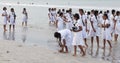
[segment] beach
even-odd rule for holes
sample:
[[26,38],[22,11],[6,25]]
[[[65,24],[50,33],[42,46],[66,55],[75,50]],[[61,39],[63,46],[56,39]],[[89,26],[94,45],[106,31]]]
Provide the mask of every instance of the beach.
[[[119,39],[117,43],[116,44],[113,40],[112,43],[113,47],[113,51],[111,55],[109,57],[109,49],[107,44],[106,52],[104,52],[102,48],[103,46],[103,42],[101,38],[100,41],[100,47],[98,52],[96,49],[97,45],[95,41],[94,46],[93,52],[94,50],[94,52],[92,56],[88,53],[90,53],[90,49],[88,47],[87,53],[85,57],[82,57],[78,54],[76,57],[72,56],[73,52],[73,48],[68,54],[64,53],[60,53],[58,52],[59,48],[57,41],[54,37],[54,35],[53,35],[56,30],[55,26],[47,24],[49,23],[48,14],[48,8],[50,7],[65,8],[69,9],[69,5],[72,6],[73,6],[73,13],[78,12],[78,5],[83,5],[80,7],[88,10],[92,8],[105,10],[114,8],[118,10],[117,4],[113,5],[110,4],[112,3],[112,1],[108,1],[109,5],[105,5],[104,1],[102,0],[101,3],[104,3],[103,7],[98,8],[100,5],[98,1],[94,1],[98,3],[91,4],[93,3],[89,3],[87,6],[88,1],[86,0],[86,4],[83,0],[80,4],[75,2],[80,2],[77,0],[68,2],[68,0],[63,3],[63,1],[58,2],[56,3],[52,1],[40,0],[42,1],[37,2],[37,0],[31,1],[33,0],[27,1],[22,1],[22,2],[18,0],[14,1],[14,0],[7,1],[9,0],[2,0],[0,4],[0,14],[2,14],[2,9],[5,5],[7,8],[8,13],[10,12],[10,8],[14,7],[17,16],[16,23],[16,27],[14,33],[13,31],[9,32],[10,31],[4,32],[3,31],[2,19],[3,20],[2,16],[0,16],[0,55],[0,63],[111,63],[113,60],[119,60],[119,44],[120,37]],[[22,19],[22,9],[25,8],[26,8],[28,12],[28,26],[26,27],[22,27],[22,23],[21,25]],[[87,40],[88,44],[90,44],[90,39]],[[112,57],[117,57],[117,59],[116,58],[112,59]],[[93,6],[93,5],[98,4],[97,6]],[[3,4],[3,3],[7,3],[8,4]],[[105,56],[102,55],[105,53]],[[110,5],[112,6],[113,7],[108,6]],[[116,2],[118,3],[117,0]],[[18,3],[19,1],[19,5]],[[90,4],[91,6],[89,6]],[[13,3],[15,4],[12,4]],[[35,4],[32,4],[33,3]],[[60,4],[57,4],[58,3]],[[8,29],[8,26],[7,27]]]

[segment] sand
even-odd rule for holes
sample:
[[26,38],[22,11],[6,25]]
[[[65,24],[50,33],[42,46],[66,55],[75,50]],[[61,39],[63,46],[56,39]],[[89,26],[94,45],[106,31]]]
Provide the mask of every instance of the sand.
[[78,55],[77,57],[74,57],[70,54],[72,53],[67,54],[63,54],[59,53],[56,51],[47,49],[47,48],[39,46],[34,46],[26,45],[23,43],[13,42],[15,41],[0,40],[0,63],[99,63],[97,62],[104,63],[110,63],[110,62],[98,59],[87,57],[88,56],[82,57]]

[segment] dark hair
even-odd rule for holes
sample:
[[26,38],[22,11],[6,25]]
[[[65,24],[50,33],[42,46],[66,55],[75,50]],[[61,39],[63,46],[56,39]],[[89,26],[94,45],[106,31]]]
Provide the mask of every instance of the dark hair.
[[120,13],[118,10],[116,13],[117,17]]
[[92,12],[93,13],[94,13],[94,9],[90,11]]
[[79,9],[79,12],[80,10],[83,14],[84,12],[84,10],[83,9]]
[[55,32],[54,35],[55,38],[61,38],[61,34],[59,32]]
[[11,8],[11,12],[14,12],[14,8]]
[[47,9],[50,11],[51,9],[52,8]]
[[107,13],[109,13],[109,10],[107,10]]
[[88,10],[87,15],[90,15],[90,12]]
[[94,14],[97,20],[98,10],[96,10],[95,9]]
[[76,12],[73,16],[77,18],[78,21],[79,18],[79,14],[77,13]]
[[3,10],[7,10],[7,8],[5,7],[3,7]]
[[115,10],[114,9],[111,11],[113,15],[114,13],[115,15]]
[[108,15],[106,13],[102,16],[105,16],[108,20]]
[[62,11],[65,11],[65,9],[62,9]]
[[66,10],[66,13],[69,13],[69,10]]
[[98,12],[101,13],[102,13],[102,11]]
[[60,11],[59,16],[62,16],[64,14],[61,12]]
[[72,12],[72,8],[69,8],[69,12]]
[[26,8],[23,8],[23,10],[26,10]]
[[61,12],[61,9],[59,9],[57,13],[58,14],[62,13]]

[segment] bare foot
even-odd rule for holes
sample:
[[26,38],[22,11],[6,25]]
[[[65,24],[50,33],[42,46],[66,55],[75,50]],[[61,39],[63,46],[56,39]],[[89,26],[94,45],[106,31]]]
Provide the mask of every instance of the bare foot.
[[82,57],[86,55],[84,54],[86,53],[82,54]]
[[73,56],[76,56],[76,54],[73,54]]
[[62,51],[64,50],[59,50],[60,53],[64,52]]
[[105,47],[102,47],[102,49],[105,49]]

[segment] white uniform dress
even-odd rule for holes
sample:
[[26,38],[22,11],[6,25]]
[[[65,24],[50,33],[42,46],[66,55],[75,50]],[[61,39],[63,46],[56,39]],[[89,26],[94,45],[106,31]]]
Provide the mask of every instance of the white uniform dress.
[[59,31],[58,31],[61,35],[61,42],[63,45],[63,41],[65,38],[66,44],[67,46],[71,46],[72,42],[72,32],[68,29],[64,29]]
[[58,30],[63,30],[64,28],[64,21],[62,17],[57,17],[57,22],[58,20],[57,27],[58,27],[57,30],[60,31]]
[[8,15],[7,17],[7,13],[6,11],[2,11],[4,12],[1,14],[6,15],[6,16],[3,16],[3,25],[6,25],[7,23],[8,18],[7,20]]
[[[105,30],[103,27],[103,39],[110,40],[112,40],[110,29],[110,26],[109,28],[105,28]],[[107,18],[106,20],[103,20],[102,22],[103,26],[104,24],[107,25],[105,24],[110,24],[110,22]]]
[[49,21],[52,22],[53,21],[51,11],[48,12],[49,17]]
[[87,38],[87,34],[86,27],[85,20],[87,20],[87,16],[83,15],[81,16],[80,16],[82,21],[83,27],[83,32],[82,30],[83,38]]
[[28,18],[25,12],[23,14],[23,22],[27,22]]
[[96,31],[95,33],[92,27],[92,26],[91,24],[89,35],[92,37],[101,35],[100,34],[100,28],[98,26],[98,22],[95,16],[93,15],[91,15],[90,21],[93,22],[93,27],[94,27]]
[[116,23],[115,34],[120,34],[120,16],[115,16]]
[[56,20],[56,12],[55,11],[51,11],[51,15],[52,17],[51,18],[54,23]]
[[9,21],[10,25],[15,25],[15,14],[16,13],[12,12],[9,14],[10,18],[10,23]]
[[66,26],[66,29],[72,29],[73,26],[72,21],[72,20],[69,13],[66,13],[65,16],[67,20],[66,24],[65,22]]
[[114,25],[114,21],[113,20],[115,17],[111,14],[109,18],[110,18],[110,24],[111,26],[110,27],[111,31],[109,32],[114,33],[114,29],[113,31]]
[[[72,45],[77,45],[75,46],[80,45],[84,46],[85,45],[83,40],[82,31],[82,30],[78,32],[74,32],[73,40]],[[81,26],[83,27],[82,21],[79,19],[75,25],[78,29],[80,25]]]

